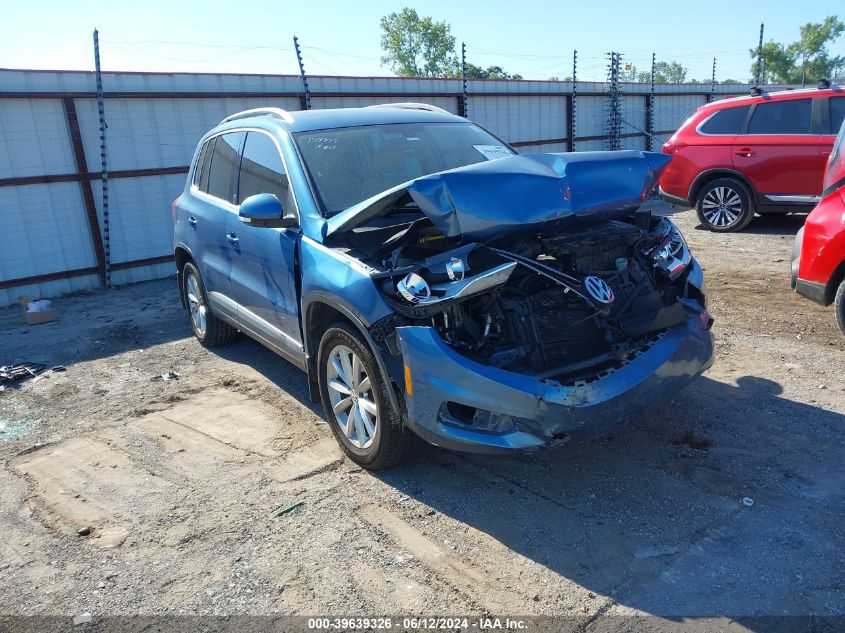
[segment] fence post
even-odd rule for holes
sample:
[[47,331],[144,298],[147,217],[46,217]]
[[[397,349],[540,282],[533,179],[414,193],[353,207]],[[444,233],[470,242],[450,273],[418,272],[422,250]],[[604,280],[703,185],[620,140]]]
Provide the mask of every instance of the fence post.
[[105,119],[101,67],[99,49],[98,29],[95,29],[93,34],[94,46],[96,87],[100,130],[101,170],[103,233],[102,237],[104,256],[104,282],[106,288],[111,288],[110,235],[109,222],[109,203],[106,134],[107,125]]
[[459,115],[465,118],[468,118],[468,92],[466,70],[466,47],[464,42],[462,42],[461,49],[461,66],[462,88],[462,93],[459,111]]
[[711,79],[711,90],[710,95],[707,102],[709,103],[715,100],[715,92],[716,80],[715,76],[716,72],[716,58],[713,58],[712,70]]
[[650,92],[647,98],[645,122],[646,142],[646,147],[647,151],[653,151],[653,143],[654,115],[655,89],[655,78],[656,54],[653,52],[651,61],[650,84]]
[[757,73],[755,79],[755,87],[760,85],[762,77],[763,69],[762,49],[763,45],[764,31],[764,23],[761,23],[760,28],[759,41],[758,46],[757,59]]
[[304,92],[304,96],[300,100],[300,106],[302,109],[309,110],[311,109],[311,99],[307,76],[305,72],[303,61],[299,45],[297,36],[294,35],[293,40],[294,45]]
[[567,131],[567,149],[571,152],[575,152],[575,140],[577,97],[577,49],[573,51],[573,57],[572,86],[571,93],[568,104]]
[[609,104],[608,125],[608,149],[612,151],[621,149],[620,134],[620,122],[621,116],[619,99],[618,82],[619,66],[621,55],[616,52],[610,52],[608,106]]

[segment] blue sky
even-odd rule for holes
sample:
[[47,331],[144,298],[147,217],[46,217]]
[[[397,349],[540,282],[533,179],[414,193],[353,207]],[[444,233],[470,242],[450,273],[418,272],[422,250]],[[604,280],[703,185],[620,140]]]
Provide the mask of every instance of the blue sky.
[[[449,22],[458,42],[466,41],[469,60],[478,65],[498,65],[529,78],[544,79],[571,74],[572,49],[579,49],[579,78],[599,80],[605,76],[605,51],[622,51],[624,60],[646,70],[653,50],[659,59],[682,61],[696,78],[709,78],[712,58],[717,57],[717,78],[747,79],[750,60],[747,49],[756,45],[760,22],[766,23],[766,38],[789,42],[798,38],[798,25],[839,13],[845,19],[842,0],[785,1],[701,0],[694,2],[593,2],[434,0],[428,2],[321,0],[257,3],[255,9],[239,9],[234,1],[188,0],[101,3],[84,0],[21,0],[5,3],[0,34],[0,68],[93,69],[92,32],[99,27],[103,70],[286,73],[298,72],[291,37],[299,36],[307,72],[317,74],[390,75],[390,70],[380,65],[379,20],[382,15],[411,5],[421,14]],[[834,53],[845,54],[844,36],[833,46]]]

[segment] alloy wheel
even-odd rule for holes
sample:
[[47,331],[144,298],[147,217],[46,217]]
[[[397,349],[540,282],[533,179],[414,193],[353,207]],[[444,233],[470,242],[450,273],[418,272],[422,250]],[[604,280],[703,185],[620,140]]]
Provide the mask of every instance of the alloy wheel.
[[712,189],[706,194],[702,202],[702,212],[706,220],[712,225],[721,228],[730,227],[738,222],[742,214],[742,201],[739,193],[729,187],[719,186]]
[[190,314],[193,325],[197,335],[201,337],[205,335],[207,320],[207,308],[204,303],[198,280],[194,273],[188,272],[186,280],[186,291]]
[[379,422],[379,414],[370,377],[357,354],[346,345],[337,345],[329,352],[326,372],[329,400],[340,429],[351,445],[359,449],[366,449],[372,444],[375,438]]

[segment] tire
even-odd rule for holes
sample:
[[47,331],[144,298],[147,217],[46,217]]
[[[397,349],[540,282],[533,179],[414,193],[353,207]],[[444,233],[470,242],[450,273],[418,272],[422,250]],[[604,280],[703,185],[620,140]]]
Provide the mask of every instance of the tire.
[[200,273],[193,263],[187,262],[182,269],[182,288],[188,309],[188,318],[194,335],[203,346],[209,348],[219,346],[231,342],[237,332],[232,326],[217,317],[211,312]]
[[710,231],[723,233],[740,231],[750,223],[754,216],[755,210],[751,193],[745,184],[733,178],[719,178],[708,183],[702,188],[697,197],[696,204],[697,215],[702,225]]
[[841,331],[845,336],[845,279],[843,279],[839,286],[834,302],[834,306],[837,322]]
[[388,391],[391,387],[382,375],[373,353],[355,330],[345,322],[338,322],[328,328],[322,337],[318,352],[317,365],[319,389],[322,403],[329,426],[345,454],[355,463],[369,470],[387,469],[409,457],[418,438],[403,426],[400,412],[393,406]]

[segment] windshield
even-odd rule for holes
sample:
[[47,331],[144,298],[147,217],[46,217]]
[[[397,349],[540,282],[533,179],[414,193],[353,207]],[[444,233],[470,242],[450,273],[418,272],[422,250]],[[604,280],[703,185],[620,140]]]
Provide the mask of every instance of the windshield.
[[310,174],[326,213],[331,215],[404,182],[433,173],[510,155],[514,152],[486,131],[470,123],[439,122],[435,123],[404,123],[318,130],[298,133],[294,135],[306,168]]

